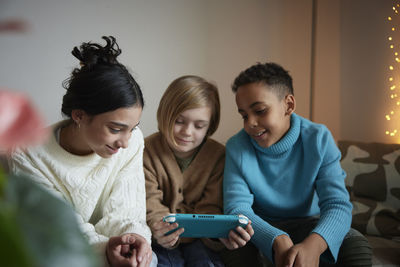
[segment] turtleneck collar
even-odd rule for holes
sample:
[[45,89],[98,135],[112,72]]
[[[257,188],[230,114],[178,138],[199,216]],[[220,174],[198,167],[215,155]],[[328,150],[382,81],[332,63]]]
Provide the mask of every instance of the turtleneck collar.
[[259,151],[268,155],[275,156],[282,154],[292,148],[299,136],[300,132],[300,119],[298,115],[294,113],[291,115],[290,126],[289,131],[276,143],[267,148],[262,147],[258,145],[258,144],[254,139],[249,136],[250,139],[253,146]]

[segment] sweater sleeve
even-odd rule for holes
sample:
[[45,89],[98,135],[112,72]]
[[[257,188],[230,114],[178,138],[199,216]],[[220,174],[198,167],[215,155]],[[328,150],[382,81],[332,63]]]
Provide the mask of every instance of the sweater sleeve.
[[170,213],[170,209],[165,205],[163,203],[163,194],[162,190],[160,190],[158,181],[156,176],[149,165],[146,159],[146,151],[145,153],[144,167],[145,177],[146,190],[147,212],[147,222],[150,227],[156,222],[161,221],[162,217]]
[[111,185],[110,195],[105,200],[102,211],[103,217],[96,223],[95,228],[97,232],[109,237],[119,234],[134,233],[144,237],[151,244],[151,233],[146,223],[146,203],[145,186],[143,168],[143,154],[144,144],[142,135],[140,130],[135,130],[135,137],[131,139],[130,145],[135,150],[128,150],[127,153],[133,153],[133,155],[129,155],[130,159],[126,163],[119,172]]
[[247,216],[251,222],[255,233],[251,240],[262,252],[265,255],[272,261],[274,261],[272,249],[273,242],[277,236],[287,234],[279,229],[272,226],[255,213],[252,208],[254,197],[246,181],[246,177],[243,177],[241,170],[245,166],[242,166],[241,161],[242,154],[232,141],[227,143],[226,150],[226,157],[224,174],[223,185],[224,211],[227,214],[241,214]]
[[[11,172],[17,175],[26,175],[49,192],[56,197],[61,199],[70,205],[70,200],[66,199],[66,195],[61,192],[62,188],[58,188],[46,177],[45,177],[41,171],[41,166],[37,166],[36,164],[45,164],[40,161],[35,161],[31,160],[31,153],[16,153],[11,157],[8,160],[10,171]],[[108,237],[101,234],[97,233],[93,225],[84,221],[82,217],[79,213],[75,212],[77,222],[83,234],[87,239],[89,244],[91,244],[95,251],[100,255],[102,255],[104,266],[108,266],[106,265],[107,260],[105,254],[106,245],[108,241]]]
[[319,140],[318,144],[321,152],[322,162],[316,181],[316,190],[319,198],[320,214],[320,219],[316,227],[313,231],[323,237],[327,244],[329,249],[322,255],[332,262],[336,261],[339,250],[344,237],[350,229],[352,214],[352,206],[349,200],[349,195],[344,182],[346,174],[341,167],[340,162],[340,152],[335,143],[333,138],[327,129]]

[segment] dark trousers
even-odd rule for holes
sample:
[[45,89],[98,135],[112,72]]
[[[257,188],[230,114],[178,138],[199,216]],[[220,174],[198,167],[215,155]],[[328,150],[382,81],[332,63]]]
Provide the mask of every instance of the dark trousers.
[[158,259],[158,267],[199,267],[222,267],[224,266],[218,254],[207,247],[199,239],[191,243],[181,244],[177,248],[171,249],[167,249],[157,244],[152,245],[153,250],[156,254]]
[[[320,260],[320,266],[360,266],[372,266],[372,250],[366,238],[359,232],[355,229],[351,228],[344,238],[344,239],[340,248],[336,264],[328,263],[324,254],[321,255]],[[320,217],[308,217],[306,218],[296,219],[278,222],[270,222],[271,225],[284,231],[289,234],[294,244],[302,242],[311,232],[315,227]],[[273,266],[273,264],[265,257],[263,257],[264,266]]]

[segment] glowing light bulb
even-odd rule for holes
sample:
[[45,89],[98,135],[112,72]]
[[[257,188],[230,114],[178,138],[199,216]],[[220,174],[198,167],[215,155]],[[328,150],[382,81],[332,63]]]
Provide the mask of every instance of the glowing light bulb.
[[391,77],[390,76],[389,81],[393,81],[393,77]]
[[390,134],[389,131],[384,132],[387,134],[385,135],[389,135]]
[[391,41],[392,41],[392,37],[388,37],[388,40]]
[[388,121],[390,121],[390,119],[391,119],[389,115],[387,115],[385,116]]
[[390,21],[393,19],[389,16],[388,19]]
[[389,66],[389,69],[392,70],[394,69],[393,66]]
[[394,85],[390,87],[390,90],[393,90],[397,87]]

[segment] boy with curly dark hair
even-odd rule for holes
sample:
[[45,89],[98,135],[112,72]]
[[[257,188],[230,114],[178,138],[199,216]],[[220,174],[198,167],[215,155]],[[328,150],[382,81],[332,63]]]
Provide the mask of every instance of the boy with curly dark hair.
[[314,123],[294,113],[296,106],[291,77],[287,71],[275,63],[258,63],[243,71],[234,81],[232,89],[235,94],[238,111],[243,118],[244,128],[226,143],[226,159],[224,175],[224,212],[230,214],[243,214],[251,220],[255,232],[252,241],[264,255],[278,266],[319,266],[321,260],[341,266],[371,266],[371,249],[365,237],[355,230],[350,228],[352,216],[352,207],[344,181],[346,175],[340,164],[341,155],[329,130],[323,125]]

